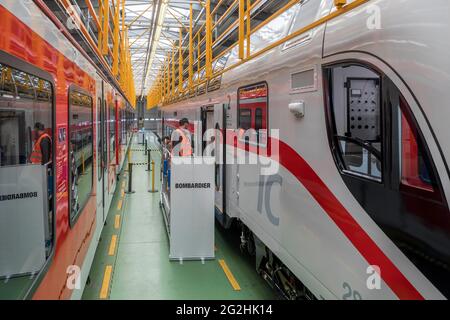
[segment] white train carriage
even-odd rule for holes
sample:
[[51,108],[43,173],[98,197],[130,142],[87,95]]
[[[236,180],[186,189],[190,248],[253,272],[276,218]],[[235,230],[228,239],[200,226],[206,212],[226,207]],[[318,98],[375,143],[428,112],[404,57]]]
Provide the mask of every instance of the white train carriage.
[[[379,0],[368,3],[225,73],[218,89],[162,107],[162,136],[169,135],[183,116],[198,124],[192,131],[200,137],[208,129],[255,129],[260,133],[248,141],[226,135],[219,147],[224,147],[228,165],[217,165],[217,184],[216,203],[218,220],[227,226],[232,219],[241,221],[243,226],[242,242],[257,258],[257,269],[290,299],[303,296],[330,299],[442,299],[450,296],[450,214],[447,203],[450,196],[448,123],[450,109],[445,106],[450,100],[450,43],[442,37],[450,31],[450,3],[445,0],[433,1],[433,5],[418,0],[400,1]],[[335,10],[333,0],[303,1],[269,23],[252,36],[251,43],[257,50]],[[230,163],[241,152],[263,154],[268,147],[270,157],[280,165],[276,174],[261,175],[262,165]],[[238,47],[227,56],[227,66],[238,62]],[[197,137],[195,143],[196,153],[204,149],[204,143]],[[272,133],[271,129],[279,129],[279,135]]]

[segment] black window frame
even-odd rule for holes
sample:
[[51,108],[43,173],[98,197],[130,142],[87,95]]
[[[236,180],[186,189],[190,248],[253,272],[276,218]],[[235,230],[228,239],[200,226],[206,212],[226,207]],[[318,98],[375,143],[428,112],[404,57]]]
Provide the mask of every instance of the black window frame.
[[[93,169],[92,171],[91,184],[91,188],[90,195],[84,203],[80,204],[80,208],[76,214],[72,218],[71,214],[72,210],[72,200],[71,196],[72,180],[70,157],[71,129],[70,130],[71,124],[70,120],[71,112],[71,93],[74,91],[90,97],[91,99],[91,126],[92,138],[94,138],[94,112],[93,108],[94,102],[94,98],[90,92],[74,84],[70,84],[68,91],[68,113],[67,111],[68,127],[67,134],[69,147],[68,150],[68,179],[68,202],[69,200],[68,206],[69,210],[68,215],[69,225],[72,230],[77,222],[79,218],[85,210],[84,210],[88,204],[94,190],[94,183],[95,179]],[[94,157],[95,148],[95,144],[92,140],[92,154]]]
[[[386,138],[386,125],[384,120],[383,122],[385,112],[382,98],[384,87],[384,74],[374,66],[360,61],[342,61],[329,64],[323,65],[324,101],[328,138],[330,147],[337,167],[341,174],[383,185],[386,183],[386,165],[391,162],[386,151],[388,148]],[[379,77],[380,95],[380,122],[381,148],[380,155],[381,166],[380,170],[381,174],[381,179],[379,180],[373,177],[347,169],[346,162],[344,158],[339,139],[344,137],[337,134],[335,111],[332,94],[333,93],[332,80],[329,73],[332,68],[355,66],[367,69],[375,73]],[[360,147],[369,151],[373,148],[361,142]],[[349,106],[348,101],[345,107],[348,111]],[[345,85],[349,84],[345,81]]]
[[55,175],[56,169],[56,141],[55,137],[57,136],[56,111],[56,89],[54,76],[48,72],[10,54],[0,49],[0,63],[42,79],[50,83],[50,89],[52,93],[51,105],[52,123],[52,159],[53,165],[52,169],[53,177],[53,189],[52,204],[53,208],[52,219],[52,232],[53,236],[52,241],[52,248],[42,268],[24,294],[24,299],[28,299],[32,298],[48,271],[55,257],[57,242],[56,231],[56,196],[57,176]]
[[[404,100],[406,104],[408,103],[400,90],[384,72],[375,66],[366,61],[354,60],[343,60],[322,65],[322,69],[324,88],[324,102],[326,121],[327,134],[330,147],[335,163],[341,175],[343,175],[372,182],[405,193],[414,194],[420,197],[429,197],[433,193],[432,197],[436,202],[447,205],[446,195],[437,168],[435,161],[427,144],[422,144],[423,152],[430,162],[430,174],[434,176],[435,181],[433,185],[434,192],[426,191],[402,184],[399,149],[401,145],[401,141],[395,142],[391,141],[394,137],[392,120],[394,122],[392,114],[395,110],[389,110],[393,106],[388,106],[386,99],[388,99],[389,91],[394,86]],[[380,98],[381,104],[380,116],[381,120],[382,161],[382,180],[381,182],[364,175],[359,175],[345,169],[342,165],[345,161],[341,158],[342,154],[336,142],[335,128],[336,124],[332,103],[332,92],[330,75],[326,72],[333,68],[342,66],[359,66],[370,70],[377,74],[380,78],[380,90],[381,94]],[[406,110],[402,110],[399,105],[400,112],[405,116],[416,131],[418,143],[425,141],[425,137],[418,123],[416,118],[412,112],[410,106],[406,105]],[[433,138],[439,149],[440,148],[436,138]],[[391,116],[389,120],[385,119],[386,114]],[[440,158],[445,159],[443,155],[440,151]]]
[[[261,107],[259,107],[255,109],[255,129],[258,133],[259,131],[260,130],[265,130],[261,127],[263,127],[263,112]],[[259,123],[259,127],[261,128],[258,128],[258,123]],[[258,120],[259,118],[259,121]]]
[[103,101],[102,97],[98,97],[97,102],[97,118],[96,125],[97,123],[96,138],[97,142],[96,149],[97,172],[98,180],[100,182],[103,177],[104,172],[103,167],[103,159],[101,155],[102,155],[104,139],[103,136],[103,110],[102,106],[103,104],[102,100]]
[[[266,124],[266,128],[260,130],[266,130],[266,136],[268,138],[270,125],[269,121],[270,99],[270,90],[269,85],[267,81],[261,81],[259,82],[239,87],[237,90],[237,104],[236,108],[237,116],[237,128],[242,130],[240,119],[241,104],[240,93],[241,90],[248,89],[252,87],[256,87],[264,85],[266,89],[266,118],[265,116]],[[258,147],[267,147],[267,144],[263,144],[260,141],[260,131],[256,131],[256,137],[257,141],[256,144]],[[243,107],[242,109],[246,109],[250,110],[251,114],[250,128],[246,130],[252,129],[254,130],[256,129],[252,127],[251,123],[253,119],[253,115],[255,114],[255,127],[256,125],[256,112],[254,113],[251,109]],[[249,139],[247,139],[243,142],[247,145],[251,144],[250,143]],[[267,138],[267,143],[269,142]],[[263,117],[260,118],[263,120]]]

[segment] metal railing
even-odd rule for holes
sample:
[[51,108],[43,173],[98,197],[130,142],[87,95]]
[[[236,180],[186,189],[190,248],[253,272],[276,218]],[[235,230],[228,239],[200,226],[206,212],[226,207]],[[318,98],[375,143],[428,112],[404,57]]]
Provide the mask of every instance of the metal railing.
[[91,34],[89,26],[89,19],[82,19],[78,10],[73,10],[74,6],[70,0],[57,0],[62,7],[66,11],[66,15],[71,18],[87,42],[88,45],[98,58],[104,68],[116,79],[129,102],[134,108],[136,103],[136,96],[130,50],[129,51],[128,27],[125,23],[125,4],[126,0],[98,0],[98,8],[94,7],[90,0],[84,0],[86,4],[89,14],[97,29],[97,38]]
[[[335,10],[330,13],[276,41],[254,51],[251,50],[251,36],[295,5],[305,0],[289,0],[266,19],[252,28],[252,19],[265,0],[235,0],[227,8],[217,21],[213,21],[213,17],[219,10],[220,6],[224,4],[224,0],[220,0],[212,9],[210,0],[204,2],[200,2],[204,8],[201,18],[205,17],[205,22],[199,26],[193,26],[193,5],[190,6],[190,23],[188,27],[181,25],[180,30],[180,35],[178,43],[174,42],[172,49],[168,54],[147,96],[147,107],[150,108],[169,104],[206,92],[213,83],[212,89],[216,89],[218,82],[220,86],[220,78],[224,73],[260,56],[269,51],[313,29],[366,3],[371,0],[355,0],[349,3],[345,0],[334,0]],[[237,40],[220,51],[220,44],[236,30],[238,34]],[[239,61],[227,65],[227,57],[237,45]],[[219,28],[221,24],[230,19],[237,9],[239,18],[233,20],[229,26],[219,33]],[[182,29],[188,30],[188,35],[183,37]]]

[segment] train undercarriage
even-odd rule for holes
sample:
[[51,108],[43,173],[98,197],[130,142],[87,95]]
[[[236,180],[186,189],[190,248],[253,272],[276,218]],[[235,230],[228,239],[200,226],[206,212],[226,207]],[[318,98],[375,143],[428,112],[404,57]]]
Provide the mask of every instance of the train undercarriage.
[[243,222],[239,221],[238,222],[241,229],[240,240],[240,247],[241,251],[246,253],[255,258],[255,266],[258,273],[268,284],[273,289],[279,294],[282,299],[291,300],[316,300],[316,298],[311,292],[286,266]]

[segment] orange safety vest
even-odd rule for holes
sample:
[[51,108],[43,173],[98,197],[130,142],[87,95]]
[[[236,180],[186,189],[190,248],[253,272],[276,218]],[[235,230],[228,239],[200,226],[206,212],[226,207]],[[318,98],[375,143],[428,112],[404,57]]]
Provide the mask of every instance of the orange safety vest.
[[51,136],[46,133],[44,133],[38,138],[34,145],[33,150],[30,156],[30,162],[33,164],[42,164],[42,156],[41,143],[44,138],[48,138],[51,142]]
[[181,129],[177,129],[177,130],[181,135],[182,139],[180,149],[180,156],[184,157],[188,156],[192,156],[192,150],[191,141],[189,140]]

